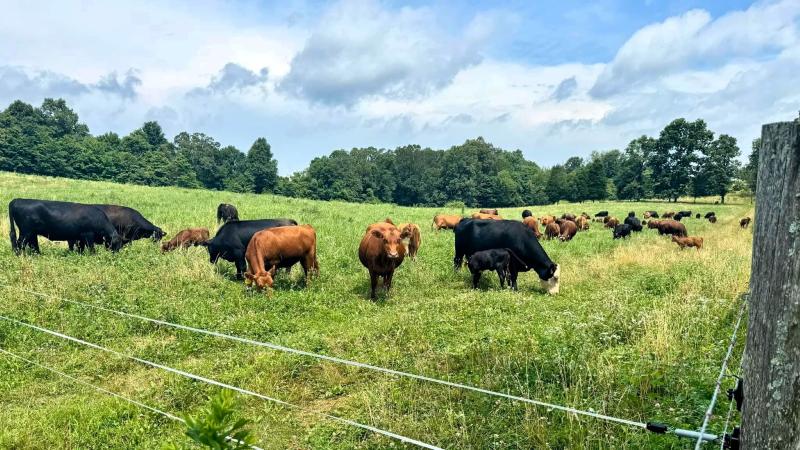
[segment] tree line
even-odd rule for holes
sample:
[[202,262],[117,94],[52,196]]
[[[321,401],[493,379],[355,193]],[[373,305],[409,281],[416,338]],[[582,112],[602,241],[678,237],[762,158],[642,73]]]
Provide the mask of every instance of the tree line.
[[587,158],[574,157],[547,169],[525,159],[520,150],[505,151],[479,137],[441,151],[410,144],[393,149],[361,148],[336,150],[326,156],[314,158],[306,169],[286,177],[278,176],[277,163],[265,138],[257,138],[247,152],[221,144],[205,134],[181,132],[169,142],[159,124],[151,120],[122,138],[113,132],[94,136],[62,99],[45,99],[40,108],[16,100],[0,114],[0,170],[24,173],[159,186],[173,186],[260,193],[269,192],[292,197],[359,202],[385,202],[406,205],[438,206],[455,202],[469,206],[511,206],[554,203],[560,201],[637,200],[654,198],[675,201],[680,197],[719,196],[722,203],[730,191],[755,191],[759,141],[753,141],[753,150],[746,165],[739,165],[740,150],[734,137],[723,134],[716,137],[703,120],[688,121],[680,117],[665,126],[658,137],[642,136],[631,141],[624,150],[595,151]]

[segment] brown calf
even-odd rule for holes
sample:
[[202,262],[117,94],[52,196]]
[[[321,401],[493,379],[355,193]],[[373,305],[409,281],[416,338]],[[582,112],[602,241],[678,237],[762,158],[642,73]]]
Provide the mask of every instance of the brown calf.
[[576,219],[576,223],[578,230],[585,231],[585,230],[589,230],[590,226],[589,220],[585,217],[581,216]]
[[613,229],[614,228],[618,225],[619,225],[619,221],[617,218],[608,216],[605,222],[605,223],[604,227]]
[[316,234],[314,228],[307,225],[268,228],[255,233],[248,244],[245,255],[249,267],[245,275],[245,284],[254,284],[260,289],[273,286],[275,274],[278,268],[289,267],[299,262],[304,270],[307,284],[310,276],[319,273],[319,268],[316,255]]
[[179,232],[170,240],[162,244],[162,251],[167,252],[179,248],[187,248],[191,246],[203,245],[207,241],[210,239],[210,234],[208,229],[204,228],[188,228],[190,229],[185,229]]
[[387,223],[375,223],[368,228],[359,246],[359,258],[361,262],[369,271],[371,287],[370,298],[375,300],[378,277],[383,277],[383,285],[389,292],[394,271],[402,264],[406,251],[403,240],[409,236],[392,225]]
[[547,237],[547,239],[551,239],[559,236],[560,232],[560,228],[558,224],[554,222],[549,222],[546,227],[545,230],[545,234]]
[[554,216],[550,215],[546,215],[541,217],[540,221],[542,226],[545,227],[550,223],[555,222],[556,218]]
[[473,219],[494,220],[504,220],[499,215],[495,215],[478,212],[478,213],[471,214]]
[[703,237],[680,237],[673,234],[672,239],[673,242],[677,243],[681,250],[687,247],[695,247],[698,251],[702,248],[703,244]]
[[412,259],[416,259],[417,252],[421,245],[421,236],[419,227],[416,224],[410,223],[406,224],[400,224],[397,228],[404,234],[408,234],[408,256],[412,258]]
[[562,242],[571,240],[576,234],[578,230],[578,228],[574,221],[566,219],[559,224],[560,231],[559,238]]
[[462,217],[458,215],[452,215],[436,214],[433,219],[432,228],[435,228],[437,231],[441,229],[454,229],[458,223],[462,220]]

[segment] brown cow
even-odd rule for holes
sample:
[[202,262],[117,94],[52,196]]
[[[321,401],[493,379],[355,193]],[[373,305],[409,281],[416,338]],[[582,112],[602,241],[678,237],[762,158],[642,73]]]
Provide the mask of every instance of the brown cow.
[[652,220],[648,222],[647,223],[647,227],[650,229],[657,229],[660,223],[660,220]]
[[606,221],[604,226],[607,228],[611,228],[612,229],[619,225],[619,221],[617,218],[609,216]]
[[680,237],[686,237],[687,233],[685,225],[678,221],[674,220],[660,220],[657,227],[660,235],[668,234],[671,235],[676,235]]
[[499,216],[499,213],[497,209],[481,209],[479,212],[483,214],[485,214]]
[[421,245],[421,236],[419,227],[415,224],[411,223],[401,224],[397,227],[403,233],[408,234],[408,254],[412,259],[416,259],[417,252]]
[[185,229],[179,232],[170,240],[162,244],[162,251],[167,252],[175,249],[179,247],[182,248],[187,248],[191,246],[195,246],[202,245],[210,239],[210,234],[208,229],[204,228],[188,228],[190,229]]
[[571,240],[577,232],[578,228],[574,221],[566,219],[559,224],[560,229],[560,233],[559,238],[562,242]]
[[245,255],[249,267],[245,275],[245,281],[247,285],[254,284],[260,289],[267,287],[271,288],[274,283],[274,277],[278,268],[289,268],[299,262],[304,270],[307,285],[311,276],[320,273],[316,253],[316,234],[314,228],[308,225],[267,228],[255,233],[248,244]]
[[582,216],[581,216],[576,219],[576,223],[578,230],[582,231],[589,230],[590,226],[589,221],[586,217]]
[[474,219],[491,220],[504,220],[499,215],[495,215],[483,213],[479,212],[480,213],[475,213],[470,216]]
[[662,218],[671,218],[675,216],[675,212],[673,211],[669,211],[671,212],[665,212],[662,216]]
[[564,213],[563,215],[562,213],[561,219],[563,219],[575,222],[576,218],[576,217],[574,214],[570,213]]
[[532,216],[531,216],[524,218],[523,223],[531,229],[537,239],[540,239],[542,234],[541,233],[539,229],[539,224],[536,218]]
[[560,232],[560,228],[558,224],[555,222],[549,222],[546,227],[545,230],[545,234],[547,237],[547,239],[551,239],[559,236]]
[[751,218],[749,217],[745,217],[740,220],[740,227],[744,229],[748,227],[751,222]]
[[402,264],[406,251],[403,240],[409,236],[392,225],[387,223],[377,223],[368,227],[366,232],[359,246],[359,258],[361,262],[369,271],[371,287],[370,298],[375,300],[378,277],[383,277],[383,285],[389,292],[394,271]]
[[587,213],[586,212],[582,212],[581,215],[581,217],[583,217],[588,220],[591,220],[591,216]]
[[550,223],[555,222],[556,218],[554,216],[550,215],[546,215],[541,217],[540,222],[543,227],[545,227]]
[[454,229],[462,219],[462,217],[458,215],[454,215],[436,214],[433,219],[432,228],[435,228],[437,231],[443,228],[446,229]]
[[675,235],[672,235],[672,241],[677,243],[681,250],[687,247],[695,247],[698,251],[702,248],[703,244],[703,237],[679,237]]

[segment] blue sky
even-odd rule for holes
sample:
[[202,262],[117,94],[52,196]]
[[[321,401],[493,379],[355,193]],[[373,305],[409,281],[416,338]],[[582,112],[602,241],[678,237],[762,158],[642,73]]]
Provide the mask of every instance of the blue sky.
[[74,0],[25,2],[3,1],[0,19],[0,105],[19,98],[39,105],[44,97],[65,97],[95,134],[111,130],[124,135],[148,120],[158,120],[170,137],[180,131],[203,132],[245,151],[259,135],[271,142],[282,175],[305,168],[310,160],[338,148],[369,146],[389,148],[411,143],[443,149],[479,135],[505,149],[521,149],[528,158],[546,166],[595,151],[622,147],[640,134],[654,134],[675,117],[705,118],[713,130],[735,136],[746,153],[763,123],[795,117],[800,109],[800,0],[740,1],[513,1],[509,2],[348,0],[333,2],[305,1],[164,1],[110,2]]

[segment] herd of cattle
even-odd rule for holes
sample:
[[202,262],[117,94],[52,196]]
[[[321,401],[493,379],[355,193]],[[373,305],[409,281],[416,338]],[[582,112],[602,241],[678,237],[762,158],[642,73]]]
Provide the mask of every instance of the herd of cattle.
[[[689,237],[681,219],[692,216],[692,211],[668,212],[660,216],[654,211],[646,211],[641,222],[633,211],[621,222],[604,211],[597,212],[593,219],[585,212],[578,216],[566,212],[559,218],[547,215],[536,218],[529,209],[522,212],[522,221],[502,219],[497,210],[483,209],[468,218],[454,215],[435,215],[432,226],[435,230],[452,229],[455,234],[454,268],[459,271],[465,258],[472,277],[473,287],[477,287],[482,271],[496,271],[502,285],[517,289],[517,273],[533,270],[540,278],[543,288],[552,295],[559,291],[560,268],[548,256],[538,241],[542,238],[570,241],[581,231],[588,230],[592,220],[612,230],[614,239],[624,238],[645,228],[657,229],[660,235],[670,235],[681,249],[688,247],[702,248],[703,237]],[[164,252],[192,246],[204,246],[213,265],[221,258],[236,266],[236,277],[259,288],[273,287],[277,269],[284,268],[288,271],[298,262],[304,270],[306,281],[319,272],[316,231],[311,225],[300,225],[293,219],[240,220],[237,209],[233,205],[219,204],[216,221],[223,223],[213,238],[206,228],[190,228],[181,231],[161,246]],[[96,205],[44,200],[14,199],[9,204],[10,236],[12,249],[17,255],[27,249],[39,254],[38,235],[53,241],[67,241],[70,249],[82,252],[88,247],[92,252],[98,243],[115,252],[135,240],[149,238],[158,243],[166,234],[133,208],[115,205]],[[406,255],[415,259],[421,244],[420,228],[412,223],[395,225],[390,218],[367,227],[358,249],[359,260],[368,270],[370,277],[370,297],[375,299],[380,277],[386,290],[390,289],[394,272],[402,263]],[[717,215],[710,211],[704,218],[715,224]],[[750,218],[743,218],[740,223],[742,228],[749,226]]]

